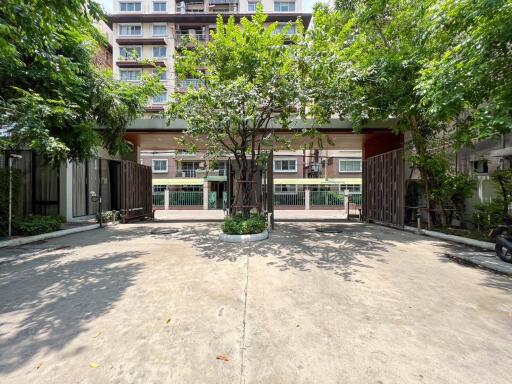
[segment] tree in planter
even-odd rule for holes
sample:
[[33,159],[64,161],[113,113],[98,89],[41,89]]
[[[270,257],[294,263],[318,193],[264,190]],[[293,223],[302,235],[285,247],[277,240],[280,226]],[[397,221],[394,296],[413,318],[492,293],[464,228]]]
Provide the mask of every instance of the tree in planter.
[[[55,0],[4,0],[0,6],[0,127],[5,128],[4,134],[0,133],[0,149],[32,149],[56,163],[67,158],[74,159],[86,159],[94,155],[95,148],[102,144],[113,154],[127,148],[122,141],[122,134],[127,123],[142,113],[149,97],[158,92],[161,86],[156,76],[147,76],[138,86],[114,80],[110,71],[105,72],[97,68],[95,62],[98,47],[107,43],[96,29],[93,23],[104,17],[101,8],[94,0],[71,0],[66,2]],[[106,127],[101,131],[96,131],[97,126]]]
[[[216,30],[207,45],[197,44],[192,48],[183,51],[176,64],[177,74],[183,79],[191,78],[199,80],[197,88],[189,87],[186,92],[174,95],[167,109],[168,117],[184,119],[187,123],[186,140],[189,146],[205,145],[211,157],[228,154],[234,157],[238,167],[243,217],[248,218],[254,194],[252,184],[259,166],[266,158],[264,150],[271,149],[276,142],[284,143],[273,132],[272,128],[277,125],[287,129],[296,115],[294,111],[299,102],[299,78],[293,53],[294,49],[284,43],[289,39],[296,40],[297,36],[290,37],[287,33],[289,26],[278,31],[276,22],[266,27],[266,16],[259,7],[252,19],[242,18],[238,25],[232,16],[225,23],[220,15],[217,20]],[[302,24],[297,21],[296,30],[302,34]]]

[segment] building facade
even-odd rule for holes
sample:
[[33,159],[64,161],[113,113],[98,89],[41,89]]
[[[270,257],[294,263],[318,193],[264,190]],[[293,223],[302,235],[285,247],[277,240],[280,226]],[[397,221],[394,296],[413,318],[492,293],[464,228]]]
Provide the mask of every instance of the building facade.
[[477,142],[470,148],[463,148],[457,151],[455,159],[456,167],[458,171],[472,176],[476,182],[476,189],[472,197],[468,199],[466,203],[469,214],[473,212],[473,208],[476,204],[487,203],[497,198],[498,192],[490,177],[493,172],[499,169],[507,170],[512,168],[512,134],[506,134],[498,138],[488,139]]
[[[145,118],[158,117],[173,92],[180,92],[200,84],[197,78],[178,79],[175,75],[175,57],[192,39],[200,43],[208,43],[211,31],[216,28],[216,18],[220,15],[227,17],[233,15],[237,21],[256,12],[257,5],[261,4],[269,22],[277,22],[283,25],[301,18],[307,28],[312,14],[302,13],[302,0],[266,0],[258,1],[236,0],[186,0],[180,1],[144,0],[136,1],[114,0],[113,14],[108,17],[113,31],[113,74],[121,80],[138,83],[144,75],[157,71],[160,75],[165,91],[149,100]],[[170,146],[169,149],[154,151],[140,151],[139,162],[152,167],[154,206],[169,206],[173,208],[205,208],[215,209],[226,208],[228,158],[209,159],[205,152],[191,153]],[[355,196],[361,194],[361,176],[362,170],[361,151],[323,151],[279,151],[274,153],[273,164],[275,207],[304,206],[306,193],[318,194],[323,200],[331,199],[333,203],[342,202],[338,197],[348,189]],[[295,28],[289,28],[288,33],[293,34]]]
[[[302,13],[302,0],[273,1],[269,0],[258,1],[236,0],[191,0],[177,1],[145,0],[135,1],[113,0],[113,14],[109,16],[109,22],[113,32],[113,74],[122,81],[139,82],[143,75],[158,71],[165,90],[159,95],[154,96],[148,103],[146,113],[162,112],[171,92],[182,91],[189,87],[198,86],[198,79],[177,79],[174,72],[174,60],[176,52],[185,47],[191,38],[201,43],[209,40],[211,30],[215,28],[216,15],[234,15],[237,20],[244,16],[248,16],[256,11],[256,6],[261,3],[265,12],[269,15],[269,22],[277,21],[284,24],[302,18],[307,26],[312,15]],[[292,28],[288,33],[294,33]],[[155,70],[156,65],[161,70]]]
[[[299,150],[297,151],[275,151],[273,157],[274,204],[276,208],[306,208],[306,193],[311,201],[311,208],[343,208],[342,196],[348,191],[356,205],[361,205],[362,183],[362,154],[360,150]],[[201,208],[208,209],[226,209],[228,157],[209,159],[206,152],[191,153],[181,150],[170,150],[166,151],[140,151],[140,164],[152,167],[154,203],[156,207],[168,206],[173,209]],[[164,197],[167,193],[169,200],[166,205]]]

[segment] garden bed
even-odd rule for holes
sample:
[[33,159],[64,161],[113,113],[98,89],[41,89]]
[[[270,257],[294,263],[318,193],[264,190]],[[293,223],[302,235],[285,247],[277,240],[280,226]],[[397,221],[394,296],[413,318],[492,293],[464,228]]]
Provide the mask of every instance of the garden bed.
[[267,222],[265,216],[257,214],[252,214],[247,218],[240,214],[235,215],[226,218],[221,226],[222,233],[220,234],[219,239],[223,241],[240,243],[245,242],[260,241],[268,238],[269,234],[267,228]]

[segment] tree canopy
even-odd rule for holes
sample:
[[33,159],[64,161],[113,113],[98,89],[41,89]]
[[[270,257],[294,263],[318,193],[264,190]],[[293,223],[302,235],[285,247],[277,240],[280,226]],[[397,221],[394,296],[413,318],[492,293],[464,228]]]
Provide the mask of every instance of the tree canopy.
[[[455,200],[460,201],[460,196],[467,196],[471,181],[462,179],[453,184],[454,167],[444,160],[454,146],[470,145],[477,140],[495,137],[511,130],[512,6],[511,0],[338,0],[334,9],[317,4],[314,14],[314,28],[308,32],[306,42],[301,45],[301,65],[305,74],[304,89],[312,116],[319,121],[327,121],[334,115],[351,120],[357,131],[364,122],[391,119],[396,121],[395,131],[405,133],[408,139],[409,161],[420,170],[428,198],[442,204],[448,195],[456,196]],[[457,191],[452,190],[453,185],[461,186]]]
[[[55,161],[66,159],[84,159],[93,155],[96,147],[103,144],[111,153],[116,153],[123,148],[122,135],[127,122],[141,114],[149,96],[155,94],[160,88],[156,77],[148,76],[137,86],[114,80],[111,72],[95,67],[95,56],[100,46],[106,46],[106,40],[95,27],[94,23],[103,17],[102,8],[93,0],[73,0],[64,2],[56,0],[5,0],[0,5],[0,127],[4,130],[0,135],[0,149],[30,148]],[[98,125],[105,128],[97,131]]]
[[[272,129],[277,125],[287,129],[295,116],[300,97],[300,80],[292,51],[287,44],[288,40],[298,38],[287,33],[292,24],[278,30],[278,23],[265,25],[267,17],[258,6],[258,10],[251,20],[243,17],[238,25],[232,16],[225,23],[220,15],[217,20],[216,30],[212,32],[210,40],[206,45],[198,43],[192,48],[183,50],[176,64],[177,73],[181,79],[197,79],[198,87],[189,87],[185,93],[175,93],[167,111],[168,115],[173,118],[183,118],[187,123],[187,134],[190,145],[197,141],[205,145],[210,155],[229,154],[235,158],[240,171],[240,181],[252,181],[258,165],[265,155],[263,149],[270,149],[279,139]],[[244,186],[244,205],[249,205],[252,191]],[[299,35],[302,31],[302,24],[297,21],[296,26]]]

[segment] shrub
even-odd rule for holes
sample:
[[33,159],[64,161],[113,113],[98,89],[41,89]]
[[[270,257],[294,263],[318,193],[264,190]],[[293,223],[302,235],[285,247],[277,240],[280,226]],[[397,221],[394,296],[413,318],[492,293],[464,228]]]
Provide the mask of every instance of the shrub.
[[224,222],[221,226],[222,231],[227,234],[234,234],[238,235],[247,234],[254,234],[263,232],[267,227],[266,217],[258,214],[253,214],[246,220],[241,213],[233,216],[227,217]]
[[501,199],[497,199],[491,202],[480,204],[475,205],[475,211],[472,216],[472,221],[474,225],[478,229],[482,231],[487,231],[496,226],[503,223],[503,203]]
[[[102,221],[103,223],[110,222],[114,222],[120,220],[120,212],[118,211],[105,211],[103,212],[102,213]],[[96,214],[96,219],[99,224],[99,213]]]
[[13,222],[13,234],[16,235],[30,236],[35,235],[56,231],[60,229],[65,220],[62,216],[41,216],[35,215],[23,218],[15,219]]

